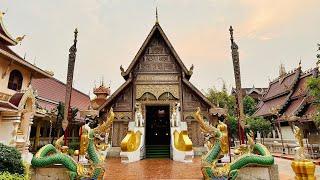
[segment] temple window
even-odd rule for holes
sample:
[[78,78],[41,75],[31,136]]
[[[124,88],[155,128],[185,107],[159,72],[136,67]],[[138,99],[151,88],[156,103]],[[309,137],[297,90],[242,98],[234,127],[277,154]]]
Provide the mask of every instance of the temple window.
[[17,91],[21,90],[22,86],[23,77],[20,71],[16,70],[12,70],[14,71],[11,71],[9,78],[8,87],[8,89],[11,89]]

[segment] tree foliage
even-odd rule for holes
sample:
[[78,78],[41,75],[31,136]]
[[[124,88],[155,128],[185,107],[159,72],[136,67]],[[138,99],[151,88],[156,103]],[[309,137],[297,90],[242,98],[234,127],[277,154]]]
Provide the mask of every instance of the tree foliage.
[[[229,109],[228,110],[228,114],[226,120],[231,132],[230,133],[232,138],[238,138],[238,122],[235,111],[236,107],[236,100],[234,95],[228,94],[225,84],[224,83],[222,90],[220,91],[215,88],[216,87],[210,88],[209,88],[206,94],[206,96],[212,103],[218,107],[225,108]],[[256,110],[257,103],[256,102],[253,98],[249,96],[245,96],[243,99],[244,112],[247,118],[247,124],[255,133],[259,131],[260,132],[266,136],[271,130],[271,123],[268,121],[260,117],[257,118],[251,117],[254,113]]]
[[256,102],[253,98],[249,96],[245,96],[243,99],[243,101],[244,111],[245,115],[250,116],[252,116],[256,110],[257,103]]
[[230,132],[231,130],[230,134],[232,138],[237,138],[238,136],[238,123],[236,117],[231,115],[228,115],[227,118],[227,124],[229,127]]
[[24,167],[21,158],[21,154],[18,150],[13,147],[10,147],[0,143],[0,172],[2,172],[6,171],[12,174],[18,174],[23,175],[24,173]]
[[308,78],[307,84],[309,91],[310,94],[313,98],[314,96],[314,103],[317,107],[317,111],[319,111],[314,115],[313,119],[315,123],[318,128],[320,127],[320,77],[314,77],[309,79]]
[[247,125],[249,125],[249,129],[250,129],[255,133],[260,132],[264,138],[265,137],[266,137],[268,133],[270,133],[272,130],[272,126],[270,121],[268,121],[261,117],[247,117],[246,120]]
[[228,114],[233,115],[235,114],[235,107],[236,101],[234,97],[234,96],[229,95],[226,88],[222,88],[221,92],[220,90],[219,92],[214,86],[213,88],[209,88],[206,94],[205,94],[209,101],[211,102],[218,107],[223,108],[227,108],[228,110]]
[[28,178],[26,178],[22,175],[16,173],[12,174],[7,171],[2,171],[4,172],[0,172],[0,180],[28,180]]

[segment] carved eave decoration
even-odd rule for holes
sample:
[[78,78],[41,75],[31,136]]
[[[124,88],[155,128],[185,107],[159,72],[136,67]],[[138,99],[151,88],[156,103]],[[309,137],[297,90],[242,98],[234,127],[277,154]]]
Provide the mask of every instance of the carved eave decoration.
[[17,39],[12,38],[10,34],[7,31],[5,27],[3,22],[3,18],[5,13],[4,12],[0,12],[0,38],[3,40],[8,44],[5,45],[14,46],[16,45],[20,42],[16,40]]
[[122,66],[120,67],[121,73],[121,74],[124,78],[126,81],[129,77],[130,72],[131,73],[135,66],[138,62],[139,58],[142,56],[145,49],[151,40],[154,34],[155,34],[158,30],[160,34],[169,48],[169,50],[170,50],[177,61],[182,70],[185,75],[186,79],[190,79],[191,76],[193,72],[193,70],[192,72],[193,66],[188,70],[174,49],[172,45],[162,29],[159,23],[156,23],[153,27],[151,31],[148,35],[146,39],[143,43],[138,52],[129,66],[125,72]]

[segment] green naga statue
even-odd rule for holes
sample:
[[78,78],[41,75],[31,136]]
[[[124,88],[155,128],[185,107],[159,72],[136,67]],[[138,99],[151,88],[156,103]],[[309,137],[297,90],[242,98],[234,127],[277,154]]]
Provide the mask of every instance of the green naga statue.
[[273,157],[265,146],[259,143],[254,143],[253,136],[253,132],[247,133],[248,145],[243,145],[234,151],[237,156],[238,156],[233,162],[224,164],[221,168],[217,166],[218,159],[219,159],[229,152],[229,147],[227,126],[223,122],[219,122],[217,128],[204,121],[199,107],[194,115],[195,118],[199,124],[202,131],[208,135],[209,139],[207,143],[209,150],[207,154],[202,157],[201,166],[202,173],[205,179],[236,179],[239,169],[249,165],[270,166],[274,164],[274,159]]
[[69,176],[71,180],[76,179],[83,178],[98,179],[102,179],[104,171],[103,164],[105,156],[102,152],[107,150],[108,144],[108,135],[114,119],[114,114],[112,109],[110,109],[109,114],[106,121],[97,127],[92,130],[88,125],[84,125],[82,129],[82,133],[80,143],[80,155],[82,151],[89,160],[89,164],[87,165],[77,162],[71,157],[64,152],[63,140],[63,136],[59,138],[54,147],[51,143],[44,146],[36,153],[31,162],[33,167],[43,167],[55,164],[62,164],[69,172]]

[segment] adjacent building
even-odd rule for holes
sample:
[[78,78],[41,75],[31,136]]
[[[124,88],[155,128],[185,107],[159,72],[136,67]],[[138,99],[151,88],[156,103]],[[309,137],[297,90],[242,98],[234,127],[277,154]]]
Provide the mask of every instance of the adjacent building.
[[[59,103],[65,101],[66,84],[52,77],[51,78],[33,79],[31,83],[36,92],[36,102],[37,112],[34,118],[30,136],[31,148],[32,150],[36,150],[46,144],[51,143],[52,138],[56,139],[62,135],[62,130],[60,127],[54,135],[53,131],[56,126],[61,126],[60,122],[61,120],[57,122],[57,107]],[[88,109],[90,105],[90,99],[89,95],[85,94],[78,90],[73,88],[72,90],[71,103],[71,107],[79,110],[74,120],[69,124],[70,131],[70,141],[78,141],[79,134],[79,130],[80,126],[84,124],[84,120],[80,115],[80,110]]]
[[3,23],[4,13],[0,12],[0,142],[4,144],[16,147],[22,154],[23,158],[27,159],[30,158],[29,149],[30,141],[29,141],[31,125],[33,124],[33,119],[36,113],[36,102],[35,93],[31,85],[32,78],[33,79],[51,78],[50,74],[33,65],[26,61],[13,51],[12,52],[11,47],[17,45],[24,37],[12,38],[5,28]]
[[[259,102],[260,101],[267,90],[269,88],[256,88],[253,84],[253,87],[249,88],[242,88],[242,93],[243,97],[248,96],[252,97],[256,102]],[[234,97],[236,94],[236,89],[234,88],[232,88],[231,93]]]
[[[34,150],[41,146],[50,142],[50,130],[52,126],[56,125],[57,113],[57,106],[60,102],[64,102],[66,89],[65,84],[52,77],[52,73],[43,70],[31,64],[12,50],[11,47],[15,46],[22,40],[24,36],[16,38],[12,38],[5,28],[3,23],[4,13],[0,13],[0,143],[16,147],[22,154],[24,158],[30,158],[29,149]],[[72,95],[71,106],[80,109],[87,109],[90,104],[90,100],[89,96],[73,88]],[[78,132],[79,126],[83,123],[79,112],[75,120],[71,125],[71,139],[78,136]],[[58,132],[55,136],[60,136],[62,132]]]
[[255,116],[261,116],[273,122],[275,131],[273,134],[273,138],[279,138],[280,133],[278,129],[278,123],[280,123],[281,131],[284,140],[289,143],[291,139],[292,143],[295,140],[293,132],[292,125],[297,125],[303,128],[304,132],[305,138],[308,138],[310,144],[320,144],[319,140],[320,138],[318,131],[313,121],[313,118],[316,113],[318,113],[317,109],[313,101],[314,99],[309,95],[307,86],[307,82],[310,77],[319,77],[319,71],[318,67],[305,71],[301,71],[301,66],[299,63],[299,66],[293,70],[287,73],[282,69],[279,77],[269,83],[269,87],[265,94],[262,98],[258,105],[258,108],[254,115]]

